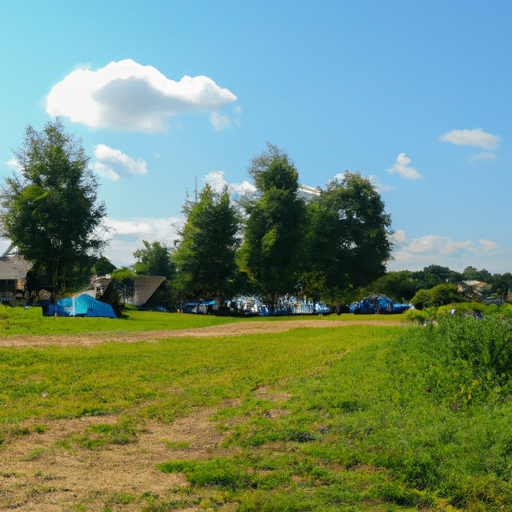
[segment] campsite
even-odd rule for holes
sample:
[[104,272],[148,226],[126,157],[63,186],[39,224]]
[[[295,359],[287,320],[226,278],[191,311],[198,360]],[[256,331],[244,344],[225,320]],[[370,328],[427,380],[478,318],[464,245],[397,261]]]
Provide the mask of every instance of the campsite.
[[[277,510],[495,510],[512,506],[508,459],[510,440],[506,427],[511,419],[509,382],[493,382],[491,368],[471,371],[471,359],[446,366],[446,356],[424,350],[425,327],[408,323],[405,315],[336,315],[305,317],[236,318],[129,310],[125,319],[43,316],[40,310],[2,307],[0,366],[3,421],[1,428],[0,505],[5,509],[62,511]],[[492,321],[449,317],[448,321],[479,322],[466,326],[484,339],[486,331],[501,328]],[[503,339],[512,343],[509,325],[501,321]]]

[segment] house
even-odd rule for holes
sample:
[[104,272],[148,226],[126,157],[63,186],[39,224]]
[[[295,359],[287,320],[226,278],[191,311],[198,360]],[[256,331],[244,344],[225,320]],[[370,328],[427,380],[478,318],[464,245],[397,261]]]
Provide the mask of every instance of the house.
[[19,254],[17,249],[10,245],[8,249],[0,256],[0,302],[10,302],[15,299],[17,294],[23,294],[26,281],[27,272],[31,269],[32,263],[25,260],[23,256]]

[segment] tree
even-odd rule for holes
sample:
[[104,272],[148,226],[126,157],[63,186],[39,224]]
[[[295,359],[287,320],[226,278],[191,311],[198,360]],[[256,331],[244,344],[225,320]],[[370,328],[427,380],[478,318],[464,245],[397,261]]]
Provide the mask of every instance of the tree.
[[174,279],[176,272],[176,266],[172,259],[171,254],[167,248],[159,242],[154,242],[151,244],[144,240],[143,243],[145,248],[136,250],[133,254],[138,261],[135,263],[134,268],[135,272],[139,275],[154,276],[161,276],[170,281]]
[[178,270],[177,279],[177,286],[182,296],[197,299],[212,300],[218,298],[222,301],[231,297],[235,291],[238,274],[238,268],[236,262],[236,254],[239,244],[238,232],[240,223],[236,208],[231,203],[226,189],[220,194],[213,191],[207,184],[202,191],[198,203],[186,203],[184,210],[187,215],[187,221],[181,233],[181,239],[172,255],[173,260]]
[[298,195],[298,172],[285,154],[276,147],[268,143],[268,150],[253,159],[249,171],[258,190],[257,196],[244,205],[248,216],[245,228],[245,237],[239,260],[242,270],[260,287],[267,299],[276,305],[279,297],[286,294],[295,293],[299,282],[301,258],[300,250],[303,238],[303,228],[305,216],[305,204]]
[[390,216],[384,212],[384,203],[369,181],[359,174],[346,171],[342,179],[332,180],[318,198],[308,204],[308,223],[304,256],[306,257],[308,270],[303,279],[305,288],[312,295],[320,296],[329,301],[336,302],[350,294],[352,290],[365,286],[385,274],[385,261],[390,258],[391,246],[389,238]]
[[463,301],[463,297],[457,292],[457,286],[452,283],[441,283],[428,290],[423,289],[418,291],[415,296],[411,299],[411,303],[418,309],[422,309],[426,307],[436,306],[440,306]]
[[423,268],[423,272],[432,274],[438,276],[442,282],[457,282],[461,281],[461,274],[455,271],[453,271],[447,267],[443,267],[438,265],[429,265],[431,266]]
[[405,270],[403,271],[392,271],[388,272],[369,285],[365,290],[364,295],[369,295],[374,293],[386,295],[391,298],[396,302],[409,301],[416,293],[422,287],[418,285],[418,281],[414,279],[413,272]]
[[2,234],[11,239],[26,259],[34,263],[34,273],[43,272],[54,289],[64,289],[69,285],[77,285],[77,275],[80,280],[88,274],[93,263],[91,256],[99,252],[104,243],[95,234],[106,212],[105,205],[97,202],[97,181],[88,166],[88,159],[80,142],[76,141],[73,136],[65,133],[62,123],[58,120],[46,124],[42,132],[38,132],[29,125],[26,130],[23,148],[13,152],[21,171],[6,179],[0,202],[2,209],[1,216]]
[[101,257],[94,260],[94,264],[92,269],[93,273],[99,276],[104,276],[111,273],[116,270],[116,266],[108,260],[105,256],[101,256]]

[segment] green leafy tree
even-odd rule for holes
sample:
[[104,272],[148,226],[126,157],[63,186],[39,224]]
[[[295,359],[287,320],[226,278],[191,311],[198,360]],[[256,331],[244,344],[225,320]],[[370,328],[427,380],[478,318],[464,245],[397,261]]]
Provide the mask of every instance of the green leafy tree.
[[374,293],[386,295],[397,302],[408,301],[412,298],[421,287],[411,271],[390,271],[379,278],[366,288],[363,295],[369,295]]
[[276,306],[279,296],[296,292],[299,283],[302,258],[301,253],[305,215],[305,204],[298,194],[299,183],[297,171],[286,155],[275,146],[268,144],[268,150],[253,159],[249,171],[258,190],[257,196],[244,205],[248,216],[245,228],[244,242],[239,255],[239,262],[242,270],[263,292],[268,299]]
[[480,280],[480,274],[478,270],[474,267],[470,266],[467,266],[462,273],[462,276],[463,280],[467,280],[470,281],[474,280],[476,281]]
[[423,268],[423,272],[437,276],[441,282],[449,282],[456,283],[462,280],[461,274],[446,267],[441,266],[437,265],[429,265],[431,266]]
[[421,309],[425,308],[425,307],[440,306],[463,301],[463,297],[457,291],[457,286],[452,283],[443,283],[435,286],[432,289],[428,290],[423,289],[418,291],[411,300],[411,302],[416,308]]
[[1,212],[2,234],[12,240],[26,259],[34,263],[33,272],[38,273],[42,272],[55,290],[76,286],[89,275],[93,261],[92,256],[100,251],[104,242],[95,234],[106,212],[105,205],[97,202],[97,181],[88,166],[88,159],[80,143],[71,135],[65,133],[62,123],[58,120],[47,123],[41,133],[28,126],[24,138],[24,147],[15,152],[15,157],[20,169],[19,173],[5,179],[1,200]]
[[135,272],[139,275],[154,276],[161,276],[166,277],[167,280],[172,281],[176,274],[176,266],[167,247],[159,242],[154,242],[150,245],[147,241],[143,241],[144,247],[145,248],[136,250],[133,254],[138,261],[135,263],[134,268]]
[[128,267],[120,267],[122,268],[115,269],[111,274],[111,278],[121,283],[125,280],[128,279],[133,279],[138,276],[137,275],[132,268]]
[[512,274],[508,272],[501,275],[499,274],[494,274],[492,282],[492,289],[493,293],[502,298],[507,299],[512,288]]
[[104,276],[111,273],[116,270],[116,266],[112,263],[104,256],[101,257],[94,260],[94,264],[92,270],[97,276]]
[[304,287],[313,295],[320,296],[329,301],[336,302],[351,295],[351,291],[367,285],[384,274],[386,260],[390,258],[391,246],[389,238],[390,216],[384,212],[384,203],[369,181],[359,174],[346,171],[342,179],[331,181],[318,199],[308,204],[308,224],[305,248],[308,272],[304,276]]
[[178,271],[176,282],[177,288],[182,298],[190,298],[208,300],[218,298],[222,301],[228,299],[235,293],[238,276],[238,267],[236,263],[236,252],[239,246],[238,234],[240,222],[236,207],[231,204],[227,190],[217,194],[208,184],[202,191],[198,203],[186,203],[184,210],[187,215],[187,221],[181,233],[181,239],[172,255]]

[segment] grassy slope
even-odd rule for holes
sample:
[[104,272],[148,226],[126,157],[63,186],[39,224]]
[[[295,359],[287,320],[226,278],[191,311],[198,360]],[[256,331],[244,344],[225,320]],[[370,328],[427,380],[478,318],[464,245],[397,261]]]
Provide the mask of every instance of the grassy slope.
[[[394,326],[352,326],[341,329],[300,329],[285,333],[223,338],[166,340],[156,343],[108,343],[86,348],[3,349],[0,353],[0,396],[3,435],[7,442],[26,418],[42,424],[50,417],[69,417],[116,412],[136,425],[139,420],[149,416],[166,421],[187,414],[191,407],[219,404],[225,398],[242,398],[240,407],[221,410],[215,419],[223,421],[229,434],[227,444],[239,448],[237,456],[198,462],[170,461],[160,467],[163,471],[182,471],[214,510],[413,510],[417,508],[481,510],[509,509],[512,505],[510,450],[512,435],[508,435],[512,414],[508,399],[490,401],[484,397],[470,406],[456,388],[443,381],[452,382],[457,369],[444,369],[422,351],[420,326],[409,330]],[[277,405],[254,394],[254,390],[262,387],[291,394],[291,399],[279,405],[292,413],[271,420],[266,413]],[[171,510],[171,505],[160,504],[146,510]]]

